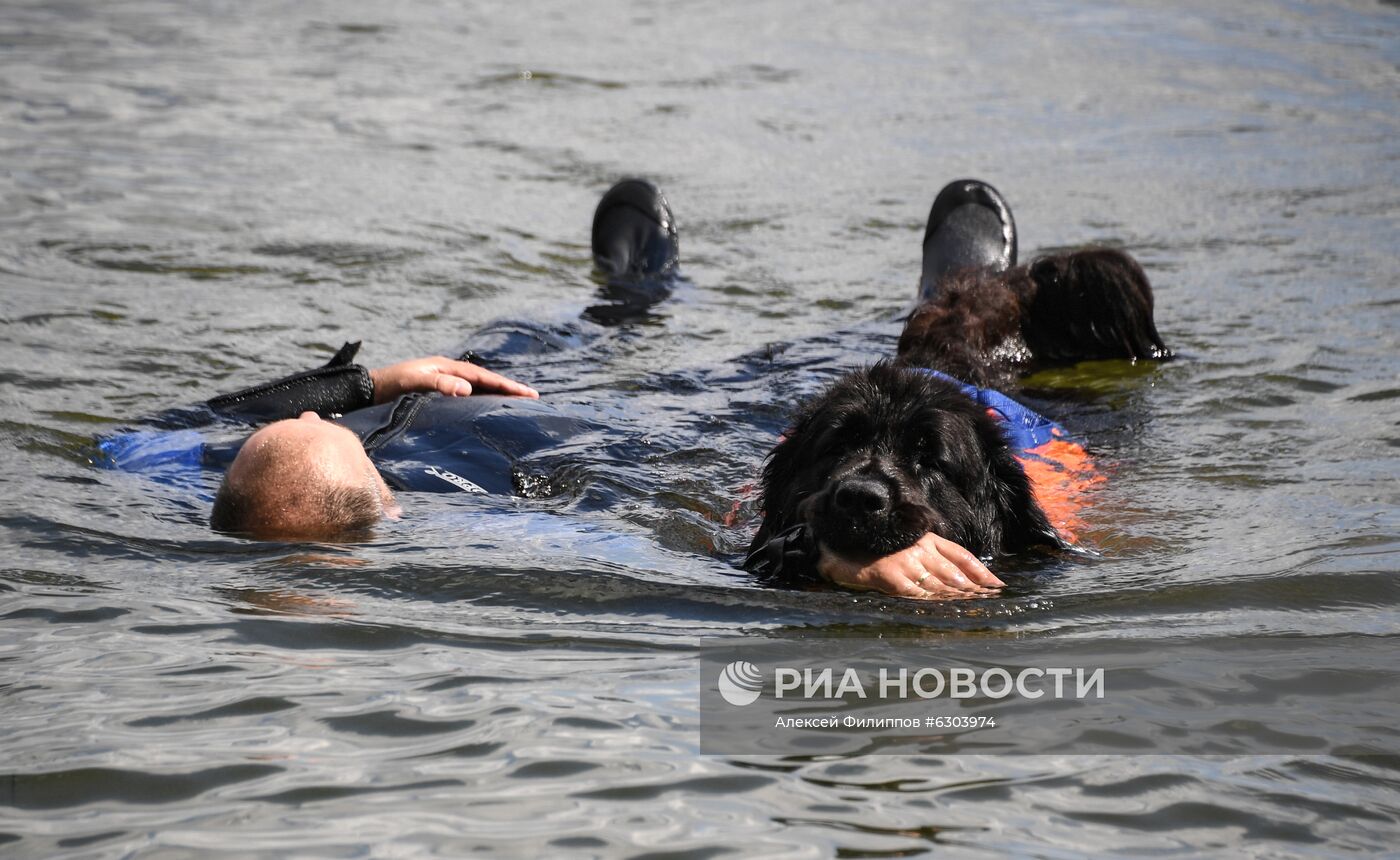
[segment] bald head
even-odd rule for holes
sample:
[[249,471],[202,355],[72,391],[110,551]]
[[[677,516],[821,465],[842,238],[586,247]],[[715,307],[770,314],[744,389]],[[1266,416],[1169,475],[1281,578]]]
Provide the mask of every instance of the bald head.
[[214,529],[268,539],[331,539],[369,528],[383,516],[385,507],[393,499],[356,436],[345,428],[321,420],[313,413],[305,413],[300,418],[275,422],[254,433],[244,444],[220,487],[210,520]]

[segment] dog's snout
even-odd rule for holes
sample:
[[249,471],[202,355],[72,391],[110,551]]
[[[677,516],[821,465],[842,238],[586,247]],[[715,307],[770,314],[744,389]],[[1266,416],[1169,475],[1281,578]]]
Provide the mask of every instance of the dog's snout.
[[883,482],[867,478],[857,478],[843,481],[836,489],[835,500],[837,507],[852,514],[877,514],[890,509],[890,490]]

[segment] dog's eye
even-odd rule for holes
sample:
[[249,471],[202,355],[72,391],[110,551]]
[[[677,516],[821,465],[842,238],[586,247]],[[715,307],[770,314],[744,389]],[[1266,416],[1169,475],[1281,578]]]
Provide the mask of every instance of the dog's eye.
[[833,427],[821,437],[820,448],[828,453],[842,453],[867,443],[869,428],[863,423],[857,420],[847,420]]
[[839,428],[830,428],[817,437],[813,442],[812,449],[817,456],[826,456],[840,451],[844,446],[842,437]]

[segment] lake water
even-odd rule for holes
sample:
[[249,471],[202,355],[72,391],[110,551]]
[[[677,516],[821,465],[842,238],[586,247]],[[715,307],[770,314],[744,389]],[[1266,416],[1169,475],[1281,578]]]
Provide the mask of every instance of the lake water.
[[[1400,10],[1394,2],[1099,3],[1076,0],[955,6],[892,0],[822,9],[786,0],[761,4],[337,2],[15,2],[0,9],[0,855],[21,857],[557,855],[637,857],[1144,856],[1330,856],[1392,852],[1400,837],[1400,759],[1372,756],[700,756],[696,650],[717,637],[1165,638],[1201,644],[1250,635],[1392,637],[1400,631],[1397,402],[1400,398]],[[888,354],[919,277],[918,247],[929,202],[946,180],[971,175],[994,182],[1015,208],[1023,254],[1092,242],[1128,248],[1157,286],[1158,328],[1182,359],[1162,366],[1084,365],[1029,380],[1035,400],[1082,435],[1111,476],[1086,515],[1099,558],[1007,561],[1017,584],[997,600],[943,604],[764,588],[731,566],[750,534],[721,523],[760,465],[793,402],[841,368]],[[635,458],[622,464],[583,450],[548,500],[408,499],[409,517],[364,545],[319,548],[255,545],[210,535],[201,505],[167,487],[92,466],[92,437],[147,414],[321,362],[343,341],[363,339],[370,365],[470,344],[472,331],[503,317],[572,326],[582,346],[509,366],[550,398],[614,410],[637,427]],[[626,174],[657,180],[676,209],[688,286],[624,326],[579,322],[601,298],[587,243],[596,198]],[[634,560],[579,549],[517,525],[542,512],[584,517],[657,544],[656,555]]]

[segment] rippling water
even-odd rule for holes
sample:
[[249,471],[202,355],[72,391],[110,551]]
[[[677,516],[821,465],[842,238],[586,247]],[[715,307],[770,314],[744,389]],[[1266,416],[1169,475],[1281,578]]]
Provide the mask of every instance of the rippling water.
[[[0,550],[0,853],[34,857],[281,853],[312,855],[901,856],[920,854],[1274,856],[1391,851],[1400,832],[1400,769],[1386,757],[974,757],[723,758],[698,756],[695,649],[710,636],[965,635],[988,629],[1029,637],[1396,636],[1400,126],[1400,12],[1392,2],[1097,3],[1074,0],[951,8],[892,1],[817,11],[802,4],[447,4],[423,3],[7,2],[0,14]],[[1113,474],[1089,513],[1097,560],[1012,563],[1023,575],[1004,598],[967,605],[762,589],[729,565],[749,535],[719,523],[761,462],[793,399],[842,367],[889,352],[918,278],[917,248],[932,193],[963,174],[990,179],[1011,199],[1027,252],[1098,241],[1131,249],[1157,284],[1159,328],[1184,359],[1165,366],[1086,365],[1029,380],[1036,400],[1083,434]],[[90,466],[91,437],[147,413],[321,361],[343,340],[364,338],[370,364],[467,344],[479,327],[503,317],[574,326],[582,346],[512,367],[551,398],[615,409],[639,428],[633,462],[580,455],[562,495],[539,502],[424,499],[370,544],[325,549],[245,544],[209,535],[199,506],[166,488]],[[596,198],[618,176],[652,176],[677,209],[688,285],[628,325],[601,327],[579,319],[608,295],[591,271],[586,232]],[[572,511],[656,542],[656,557],[625,560],[515,533],[516,509]]]

